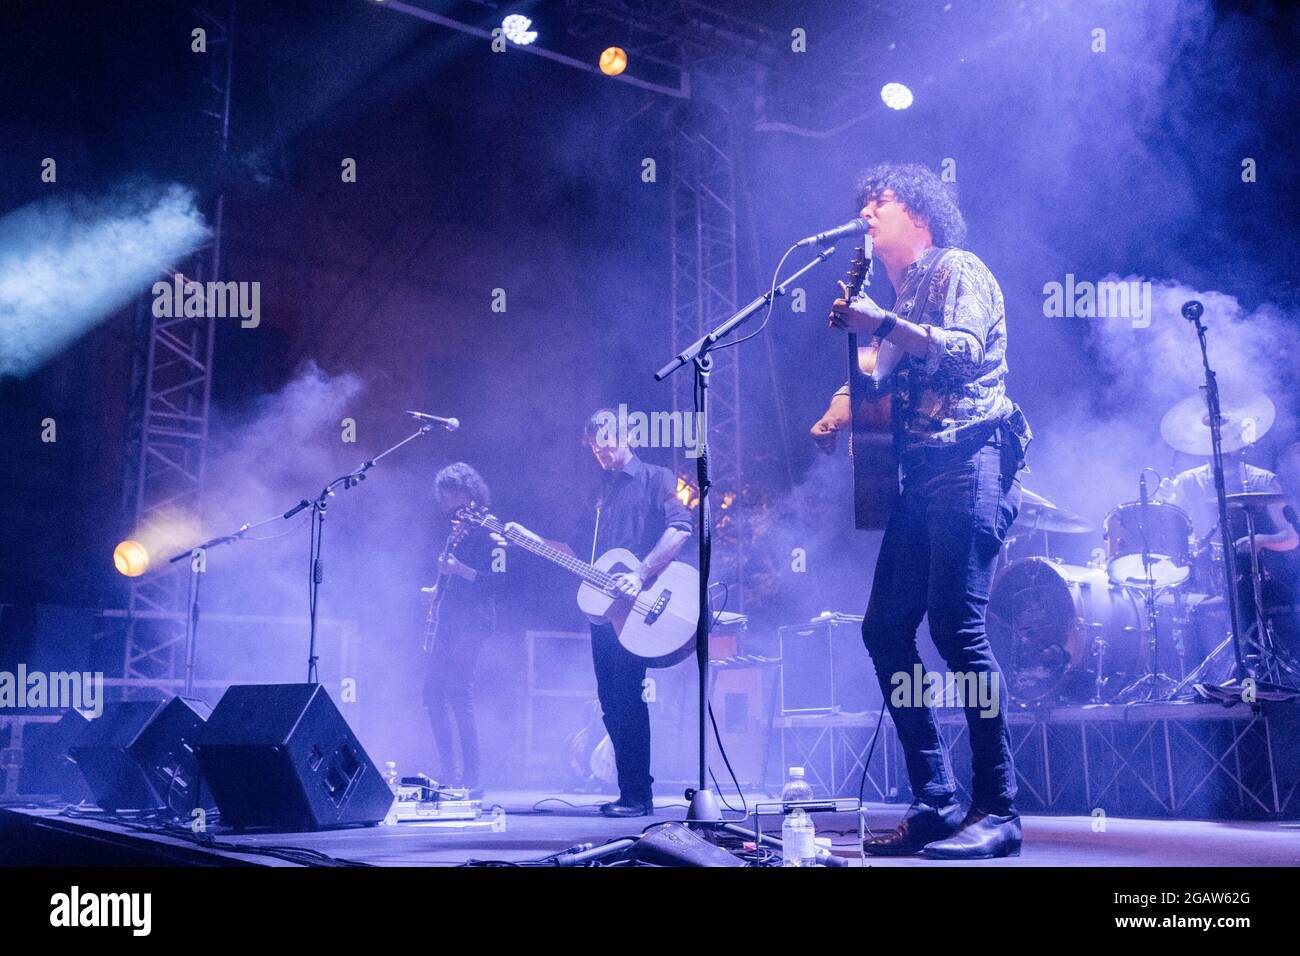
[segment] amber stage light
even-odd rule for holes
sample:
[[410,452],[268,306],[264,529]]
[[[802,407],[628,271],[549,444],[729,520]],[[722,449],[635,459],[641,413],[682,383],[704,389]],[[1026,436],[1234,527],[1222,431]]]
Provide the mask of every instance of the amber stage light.
[[616,76],[624,72],[627,66],[628,60],[626,52],[620,47],[608,47],[602,53],[599,60],[599,66],[602,72],[609,76]]
[[129,539],[123,541],[116,546],[113,553],[113,561],[118,572],[129,577],[136,577],[145,573],[149,565],[149,554],[144,545],[137,541]]

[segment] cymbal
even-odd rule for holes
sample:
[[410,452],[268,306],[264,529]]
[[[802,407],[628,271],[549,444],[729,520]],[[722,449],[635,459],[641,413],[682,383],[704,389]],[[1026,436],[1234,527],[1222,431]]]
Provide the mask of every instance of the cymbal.
[[1243,492],[1224,495],[1229,507],[1258,508],[1262,509],[1277,505],[1284,505],[1288,502],[1286,495],[1279,492]]
[[[1272,427],[1276,416],[1275,404],[1262,393],[1229,402],[1220,401],[1220,427],[1223,453],[1233,452],[1255,443]],[[1208,456],[1212,455],[1209,419],[1204,396],[1198,393],[1180,401],[1167,411],[1161,421],[1160,429],[1163,438],[1174,449],[1191,455]]]
[[1085,518],[1054,504],[1042,496],[1022,486],[1022,505],[1013,526],[1027,530],[1063,533],[1088,533],[1095,530],[1096,526]]

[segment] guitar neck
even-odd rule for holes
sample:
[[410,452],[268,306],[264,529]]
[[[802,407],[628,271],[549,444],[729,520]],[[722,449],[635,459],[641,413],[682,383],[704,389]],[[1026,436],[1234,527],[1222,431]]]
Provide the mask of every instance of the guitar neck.
[[588,563],[535,539],[516,528],[508,528],[496,519],[490,517],[483,521],[484,528],[501,536],[510,542],[571,572],[596,587],[606,589],[614,585],[614,581],[612,576]]

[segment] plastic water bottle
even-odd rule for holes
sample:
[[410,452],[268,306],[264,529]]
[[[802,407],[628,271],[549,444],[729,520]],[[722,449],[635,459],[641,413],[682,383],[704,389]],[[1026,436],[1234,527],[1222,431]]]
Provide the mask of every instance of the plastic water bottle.
[[805,779],[804,767],[790,767],[789,772],[789,779],[783,787],[781,793],[781,799],[783,803],[798,801],[805,801],[814,799],[812,789]]
[[782,867],[808,867],[815,866],[816,853],[815,832],[810,818],[799,807],[784,817],[782,828]]
[[384,770],[383,774],[385,781],[394,794],[397,794],[400,785],[399,778],[395,761],[387,761],[384,766]]

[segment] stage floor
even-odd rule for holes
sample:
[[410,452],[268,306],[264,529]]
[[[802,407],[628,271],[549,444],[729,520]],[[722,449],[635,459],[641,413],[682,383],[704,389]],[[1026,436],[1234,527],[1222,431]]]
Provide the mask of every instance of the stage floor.
[[[598,844],[621,836],[633,836],[654,823],[685,818],[684,802],[660,798],[655,817],[613,820],[600,816],[594,807],[609,796],[507,791],[488,794],[488,802],[505,807],[505,829],[497,832],[482,824],[464,830],[409,824],[308,833],[226,833],[214,826],[211,846],[83,815],[71,816],[49,808],[0,807],[0,863],[68,864],[111,863],[118,853],[128,865],[240,865],[290,866],[295,864],[239,848],[299,847],[343,860],[379,866],[455,866],[471,860],[517,862],[538,859],[581,843]],[[1300,823],[1183,821],[1106,818],[1104,831],[1091,816],[1023,816],[1025,846],[1019,858],[952,864],[920,858],[868,858],[868,865],[898,867],[985,866],[1143,867],[1300,866]],[[868,804],[866,824],[878,830],[895,826],[905,807],[897,805]],[[819,836],[853,826],[851,814],[816,817]],[[832,833],[835,851],[856,865],[856,839],[847,833]],[[32,859],[33,846],[51,848],[44,858]],[[16,846],[27,848],[15,859]]]

